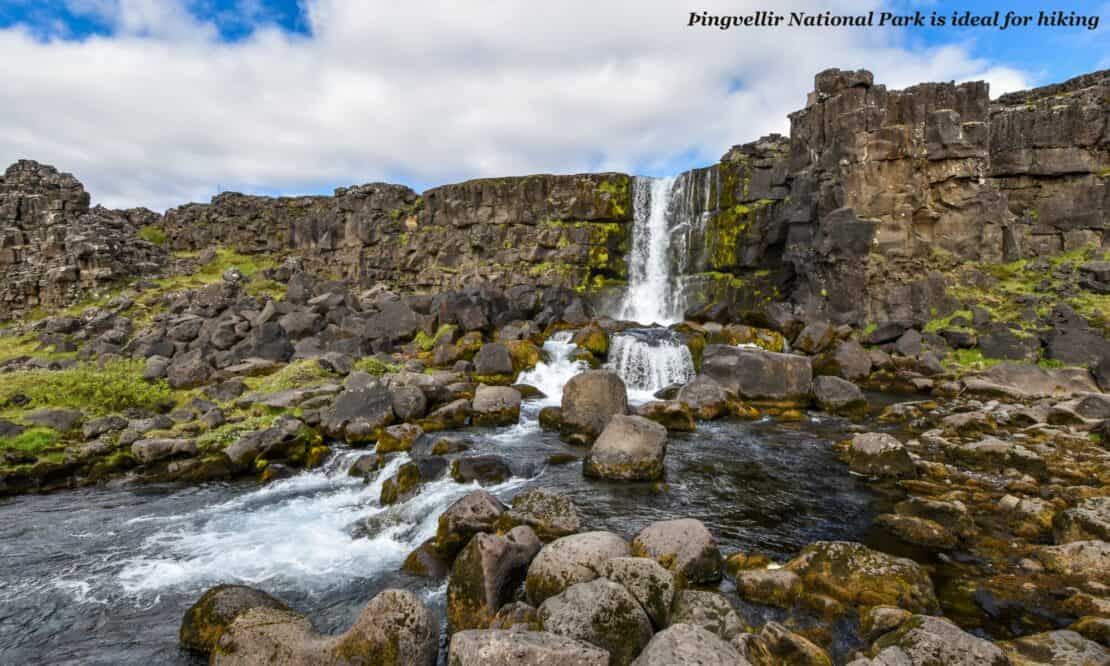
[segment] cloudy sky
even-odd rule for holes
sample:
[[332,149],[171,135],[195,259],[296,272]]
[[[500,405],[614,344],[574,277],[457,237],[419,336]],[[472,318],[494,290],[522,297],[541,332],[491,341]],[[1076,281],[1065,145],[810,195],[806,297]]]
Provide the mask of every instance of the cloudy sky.
[[[0,13],[0,168],[18,158],[32,158],[78,175],[98,203],[116,207],[144,205],[158,210],[189,201],[206,201],[220,189],[270,194],[328,193],[336,186],[379,180],[405,183],[418,190],[471,177],[608,170],[657,175],[713,162],[732,145],[788,128],[786,113],[802,107],[816,71],[829,67],[872,69],[878,81],[898,88],[922,81],[986,79],[995,95],[1110,66],[1110,2],[1076,2],[1073,10],[1102,16],[1099,29],[743,29],[723,30],[686,27],[689,11],[740,14],[765,9],[845,12],[994,10],[994,3],[911,0],[860,0],[835,3],[647,0],[465,0],[1,0]],[[997,5],[1033,15],[1045,4],[1020,1]]]

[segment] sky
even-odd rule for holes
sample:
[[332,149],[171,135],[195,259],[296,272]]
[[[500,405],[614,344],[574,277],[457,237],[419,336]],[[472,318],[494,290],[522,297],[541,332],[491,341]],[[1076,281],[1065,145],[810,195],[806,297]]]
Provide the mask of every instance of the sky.
[[[731,146],[790,128],[785,114],[803,107],[815,73],[829,67],[871,69],[876,81],[897,89],[923,81],[987,80],[994,96],[1110,66],[1110,1],[1058,3],[921,0],[848,0],[821,4],[793,1],[562,0],[558,2],[496,0],[0,0],[0,168],[20,158],[36,159],[77,175],[97,202],[111,207],[145,206],[159,211],[229,190],[272,195],[330,193],[335,187],[373,181],[400,182],[417,190],[476,177],[613,170],[646,175],[664,175],[715,162]],[[858,14],[870,11],[991,14],[997,9],[1035,16],[1046,4],[1100,18],[1098,29],[1073,28],[731,28],[688,27],[690,11],[735,15],[764,10]]]

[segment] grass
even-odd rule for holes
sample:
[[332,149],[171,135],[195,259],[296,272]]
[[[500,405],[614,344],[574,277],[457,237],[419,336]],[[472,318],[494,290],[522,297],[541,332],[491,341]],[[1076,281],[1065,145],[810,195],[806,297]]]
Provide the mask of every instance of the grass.
[[961,317],[970,322],[972,318],[972,314],[970,310],[958,310],[945,317],[935,319],[927,323],[924,330],[927,332],[937,332],[943,330],[972,330],[966,327],[961,327],[955,326],[951,323],[954,318]]
[[985,358],[979,348],[971,349],[959,349],[951,351],[945,361],[945,363],[949,368],[970,371],[982,370],[1002,362],[1002,360]]
[[244,379],[244,383],[251,389],[263,393],[274,393],[295,388],[303,388],[321,384],[330,379],[336,379],[335,375],[326,371],[316,360],[300,360],[289,364],[272,374],[261,377],[252,377]]
[[[201,267],[191,275],[183,275],[157,280],[161,291],[175,291],[199,288],[220,280],[224,272],[233,268],[238,269],[245,277],[250,278],[264,269],[275,267],[277,263],[273,257],[266,255],[244,255],[229,249],[218,249],[214,259]],[[187,257],[196,256],[197,253],[180,253],[176,256]],[[257,282],[269,282],[263,280]]]
[[19,336],[0,336],[0,364],[15,358],[31,357],[49,360],[56,360],[75,357],[76,352],[55,352],[48,349],[42,349],[34,334]]
[[232,423],[225,423],[217,428],[201,434],[196,440],[198,448],[203,451],[222,450],[237,440],[246,433],[264,429],[270,427],[281,414],[280,412],[249,416],[240,421]]
[[425,352],[432,350],[437,342],[444,336],[449,334],[455,327],[450,324],[442,324],[434,335],[430,336],[422,330],[418,332],[413,341]]
[[147,225],[139,229],[138,234],[140,238],[156,245],[164,245],[168,239],[166,232],[162,229],[155,226]]
[[401,365],[387,363],[372,357],[365,357],[358,360],[354,365],[354,370],[361,371],[376,376],[380,376],[392,372],[396,372],[401,369]]
[[18,436],[6,438],[0,438],[0,451],[7,450],[32,455],[38,455],[55,444],[60,437],[59,433],[49,428],[43,427],[35,427],[26,430]]
[[102,368],[88,363],[62,371],[31,370],[5,374],[0,382],[0,406],[8,404],[13,396],[24,395],[29,401],[22,409],[33,409],[46,407],[78,409],[87,414],[103,415],[131,408],[159,411],[174,402],[172,392],[164,381],[148,382],[142,378],[143,361],[120,361],[105,364]]

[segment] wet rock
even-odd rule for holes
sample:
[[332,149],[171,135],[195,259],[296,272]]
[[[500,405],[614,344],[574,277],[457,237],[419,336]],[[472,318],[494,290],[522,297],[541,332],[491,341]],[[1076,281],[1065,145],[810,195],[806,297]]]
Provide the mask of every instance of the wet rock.
[[448,666],[555,666],[609,666],[609,653],[587,642],[547,632],[537,631],[511,631],[488,629],[484,630],[469,630],[456,633],[451,638],[448,659]]
[[498,610],[512,598],[513,593],[523,579],[531,561],[540,550],[542,544],[529,527],[522,526],[515,528],[504,536],[479,533],[474,536],[458,555],[452,567],[447,590],[447,618],[452,631],[483,628],[488,626]]
[[715,539],[702,522],[694,519],[677,519],[653,523],[640,531],[632,541],[631,552],[633,556],[654,559],[674,574],[679,585],[716,583],[722,579],[722,558]]
[[216,648],[223,633],[239,614],[251,608],[269,608],[286,611],[290,610],[283,602],[262,591],[240,585],[219,585],[207,590],[184,614],[179,633],[179,641],[182,647],[207,653]]
[[580,529],[581,519],[577,508],[570,498],[554,489],[541,487],[525,490],[514,497],[506,516],[512,525],[526,525],[532,528],[541,540],[547,542],[575,533]]
[[897,628],[914,615],[910,612],[900,608],[889,606],[876,606],[869,609],[861,616],[860,631],[862,638],[870,641]]
[[81,423],[84,417],[83,413],[78,410],[68,409],[43,408],[29,413],[22,417],[25,422],[34,425],[49,428],[63,433],[75,430]]
[[484,455],[455,459],[451,464],[451,476],[456,482],[465,484],[476,481],[483,486],[497,485],[509,479],[512,475],[511,469],[505,460],[499,456],[491,455]]
[[155,438],[153,439],[142,439],[132,443],[131,452],[135,459],[141,464],[147,464],[175,456],[193,456],[197,454],[197,448],[195,440],[189,439]]
[[497,613],[490,624],[490,629],[507,629],[518,628],[531,631],[538,631],[540,628],[537,609],[527,603],[519,601],[515,601],[504,605]]
[[728,404],[729,398],[728,391],[716,381],[705,376],[699,375],[682,387],[678,392],[677,400],[689,406],[698,418],[704,420],[712,420],[725,415],[728,411]]
[[1075,507],[1064,511],[1057,515],[1053,524],[1054,541],[1059,544],[1077,541],[1090,540],[1110,541],[1110,496],[1088,498]]
[[737,593],[742,599],[757,603],[785,608],[791,607],[800,598],[803,588],[800,577],[793,572],[783,569],[749,569],[737,571],[734,579]]
[[1110,651],[1097,643],[1087,639],[1075,631],[1059,630],[1031,635],[999,643],[999,647],[1005,652],[1013,666],[1085,666],[1110,663]]
[[452,561],[451,557],[436,547],[435,538],[426,540],[419,546],[407,555],[400,570],[410,575],[418,577],[436,579],[443,579],[449,574]]
[[716,592],[701,590],[681,589],[676,594],[670,620],[672,624],[690,624],[704,629],[725,640],[730,640],[744,630],[744,623],[727,598]]
[[716,381],[726,389],[744,399],[794,403],[806,403],[810,398],[812,387],[812,370],[810,358],[803,356],[770,352],[760,349],[742,348],[720,345],[708,345],[704,351],[701,373]]
[[1009,662],[1002,650],[991,642],[963,631],[946,619],[924,615],[916,615],[901,624],[898,629],[879,638],[872,647],[872,654],[879,659],[872,662],[875,666],[905,664],[912,666],[931,666],[938,663],[947,666],[1008,666]]
[[1098,389],[1088,371],[1082,368],[1060,368],[1050,369],[1024,363],[1000,363],[970,378],[963,378],[964,385],[968,392],[990,396],[1000,396],[1024,400],[1046,397],[1064,398],[1083,393],[1097,393]]
[[932,521],[939,524],[956,535],[965,538],[972,536],[977,529],[968,509],[964,503],[958,500],[950,501],[938,500],[916,497],[911,497],[896,504],[895,511],[898,515],[915,517]]
[[641,404],[633,410],[636,415],[663,425],[668,431],[685,432],[693,432],[696,428],[693,412],[688,405],[678,400],[655,400]]
[[434,410],[420,422],[422,427],[427,431],[441,430],[464,427],[470,419],[471,410],[469,401],[464,398],[458,398]]
[[886,433],[864,433],[853,436],[847,454],[850,468],[856,473],[871,476],[902,478],[912,478],[916,476],[916,468],[905,447],[899,440]]
[[388,479],[383,483],[380,495],[380,503],[384,505],[397,503],[409,499],[415,495],[423,484],[441,478],[447,470],[448,464],[444,457],[432,456],[403,464],[394,476]]
[[672,625],[655,635],[633,663],[634,666],[750,666],[734,647],[714,634],[696,625],[684,623]]
[[225,449],[224,453],[233,464],[241,468],[248,467],[260,458],[267,460],[282,460],[292,458],[303,459],[312,443],[319,438],[298,419],[284,415],[273,422],[271,427],[245,434]]
[[884,528],[904,541],[929,548],[940,549],[946,549],[955,546],[957,542],[956,536],[939,524],[933,521],[917,517],[891,514],[881,514],[875,518],[875,524]]
[[414,442],[418,440],[424,433],[423,429],[414,424],[404,423],[387,427],[382,430],[374,450],[380,454],[395,452],[407,451],[411,449]]
[[379,664],[383,666],[431,666],[435,664],[438,652],[438,621],[413,593],[401,590],[385,590],[371,600],[348,631],[336,636],[318,634],[306,618],[290,611],[270,608],[252,608],[238,615],[225,632],[210,658],[211,664],[258,665],[279,663],[296,664],[350,664],[354,654],[361,663]]
[[628,412],[627,393],[624,383],[616,373],[608,370],[592,370],[578,374],[568,381],[564,387],[561,405],[562,418],[561,431],[573,441],[587,443],[593,441],[602,431],[613,415],[623,415]]
[[382,429],[394,422],[391,392],[377,380],[358,381],[357,373],[352,373],[351,378],[355,379],[357,388],[352,388],[349,381],[348,387],[339,395],[331,406],[321,412],[321,428],[328,436],[344,440],[349,443],[362,443],[376,441]]
[[539,605],[548,598],[557,595],[572,585],[592,580],[598,576],[598,570],[605,561],[617,557],[626,557],[630,555],[629,545],[624,539],[610,532],[594,531],[562,537],[544,546],[529,566],[525,585],[528,601],[534,605]]
[[1036,558],[1051,572],[1067,576],[1079,576],[1106,583],[1110,581],[1110,543],[1099,540],[1072,541],[1061,545],[1040,547],[1035,554]]
[[861,607],[879,605],[895,606],[914,612],[937,612],[939,605],[929,576],[919,565],[911,560],[892,556],[853,542],[837,541],[822,541],[809,545],[783,567],[800,575],[807,594],[814,592],[826,595],[844,604]]
[[1105,647],[1110,647],[1110,618],[1090,616],[1082,617],[1068,628],[1073,630],[1089,640],[1096,642]]
[[585,476],[620,480],[655,480],[663,477],[667,438],[667,432],[664,427],[643,417],[619,415],[613,416],[593,444],[583,463],[583,472]]
[[507,508],[502,502],[485,490],[475,490],[455,502],[439,516],[435,544],[439,551],[452,556],[464,547],[475,534],[493,531],[498,520]]
[[759,632],[758,637],[776,663],[787,664],[799,666],[832,666],[832,661],[822,649],[801,635],[790,631],[784,626],[777,622],[768,622]]
[[670,610],[674,599],[676,587],[673,576],[655,561],[647,558],[619,557],[605,561],[598,570],[599,576],[624,586],[640,604],[656,628],[666,627],[669,623]]
[[553,406],[549,406],[541,409],[538,415],[538,421],[541,427],[546,430],[561,430],[562,426],[562,411],[560,407]]
[[862,391],[852,382],[834,376],[819,376],[813,380],[813,390],[815,399],[820,408],[827,412],[835,414],[859,414],[867,409],[868,403]]
[[385,457],[375,453],[361,456],[354,462],[348,470],[348,475],[369,480],[375,477],[385,463]]
[[516,424],[519,420],[522,397],[519,391],[510,387],[480,385],[476,390],[472,404],[472,415],[474,424],[480,426],[500,426]]
[[631,663],[653,637],[650,620],[635,598],[621,585],[605,579],[597,579],[571,586],[561,593],[545,600],[539,608],[540,621],[544,631],[585,641],[606,650],[610,656],[610,665],[626,665]]

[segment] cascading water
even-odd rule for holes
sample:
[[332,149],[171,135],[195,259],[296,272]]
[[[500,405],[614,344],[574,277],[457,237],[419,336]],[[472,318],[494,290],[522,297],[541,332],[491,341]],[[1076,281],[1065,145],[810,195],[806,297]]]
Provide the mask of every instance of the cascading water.
[[655,393],[666,386],[685,383],[693,377],[694,370],[691,352],[672,330],[660,328],[628,329],[613,336],[610,345],[608,366],[620,374],[629,391],[629,399],[633,402],[642,402],[653,399]]
[[619,317],[641,323],[666,325],[677,321],[679,316],[674,298],[675,292],[673,274],[668,259],[670,244],[668,209],[676,178],[636,178],[633,186],[634,206],[634,217],[632,245],[629,262],[629,288],[620,306]]

